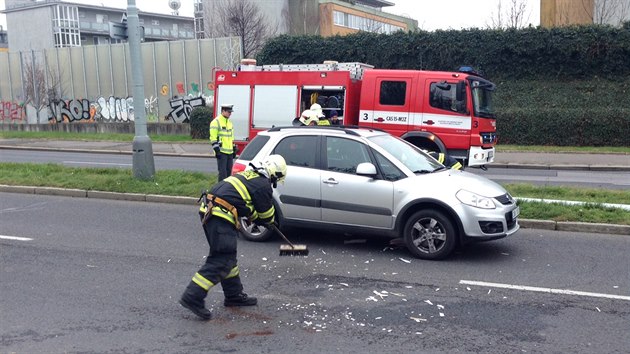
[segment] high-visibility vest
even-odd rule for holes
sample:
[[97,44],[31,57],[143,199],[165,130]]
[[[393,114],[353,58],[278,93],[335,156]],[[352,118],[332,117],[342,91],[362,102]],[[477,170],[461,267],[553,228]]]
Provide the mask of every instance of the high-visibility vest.
[[233,149],[234,135],[233,126],[231,121],[227,118],[221,115],[219,115],[210,123],[210,127],[209,131],[210,135],[210,141],[213,148],[218,147],[220,152],[226,154],[231,154],[235,151]]

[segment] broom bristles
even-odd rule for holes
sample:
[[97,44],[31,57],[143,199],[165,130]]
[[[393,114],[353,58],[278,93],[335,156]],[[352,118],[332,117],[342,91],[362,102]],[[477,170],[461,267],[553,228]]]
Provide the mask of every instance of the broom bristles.
[[282,256],[306,256],[310,253],[306,245],[293,245],[283,244],[281,245],[280,246],[280,251],[279,255]]

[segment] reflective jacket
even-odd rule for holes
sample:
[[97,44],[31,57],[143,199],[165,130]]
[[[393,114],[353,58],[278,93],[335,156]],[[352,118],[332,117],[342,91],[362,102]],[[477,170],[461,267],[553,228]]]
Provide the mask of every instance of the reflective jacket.
[[432,152],[428,153],[434,158],[447,167],[451,168],[452,169],[459,170],[462,168],[462,164],[454,158],[450,156],[443,153]]
[[221,153],[227,154],[231,154],[234,152],[233,148],[234,134],[232,122],[227,118],[219,114],[210,124],[209,133],[210,137],[210,141],[213,148],[218,147]]
[[[247,170],[226,178],[218,183],[211,189],[210,194],[223,199],[236,208],[239,217],[247,217],[253,222],[270,223],[274,221],[275,209],[272,202],[273,192],[269,179],[252,170]],[[233,214],[224,207],[218,205],[214,205],[211,211],[212,217],[220,217],[230,222],[236,226],[237,224]],[[199,212],[205,212],[205,206],[203,203]]]
[[327,119],[321,119],[318,121],[318,125],[322,125],[320,126],[327,125],[331,125],[330,121]]

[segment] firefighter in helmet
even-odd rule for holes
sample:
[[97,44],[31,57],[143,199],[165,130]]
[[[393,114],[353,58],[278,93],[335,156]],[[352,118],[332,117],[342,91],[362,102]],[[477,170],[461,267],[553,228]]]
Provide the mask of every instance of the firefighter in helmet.
[[321,105],[315,103],[311,105],[310,109],[317,118],[318,119],[317,124],[318,125],[330,125],[330,121],[327,118],[323,112]]
[[240,226],[239,218],[246,216],[251,222],[261,225],[267,225],[274,222],[275,211],[272,201],[273,188],[285,178],[287,170],[286,163],[281,155],[270,155],[260,163],[250,164],[252,168],[228,177],[214,185],[209,192],[202,194],[200,214],[205,235],[210,248],[209,254],[204,265],[195,273],[180,300],[180,304],[204,320],[211,320],[211,312],[206,308],[204,299],[211,288],[220,283],[224,293],[224,306],[252,306],[257,304],[257,299],[244,293],[237,264],[237,238]]

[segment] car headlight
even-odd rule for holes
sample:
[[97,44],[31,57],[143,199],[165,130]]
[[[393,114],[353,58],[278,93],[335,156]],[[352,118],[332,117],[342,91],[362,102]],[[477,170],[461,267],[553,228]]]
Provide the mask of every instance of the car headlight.
[[492,199],[492,198],[485,197],[469,191],[463,190],[459,190],[456,194],[457,199],[464,204],[479,208],[486,209],[494,209],[496,206]]

